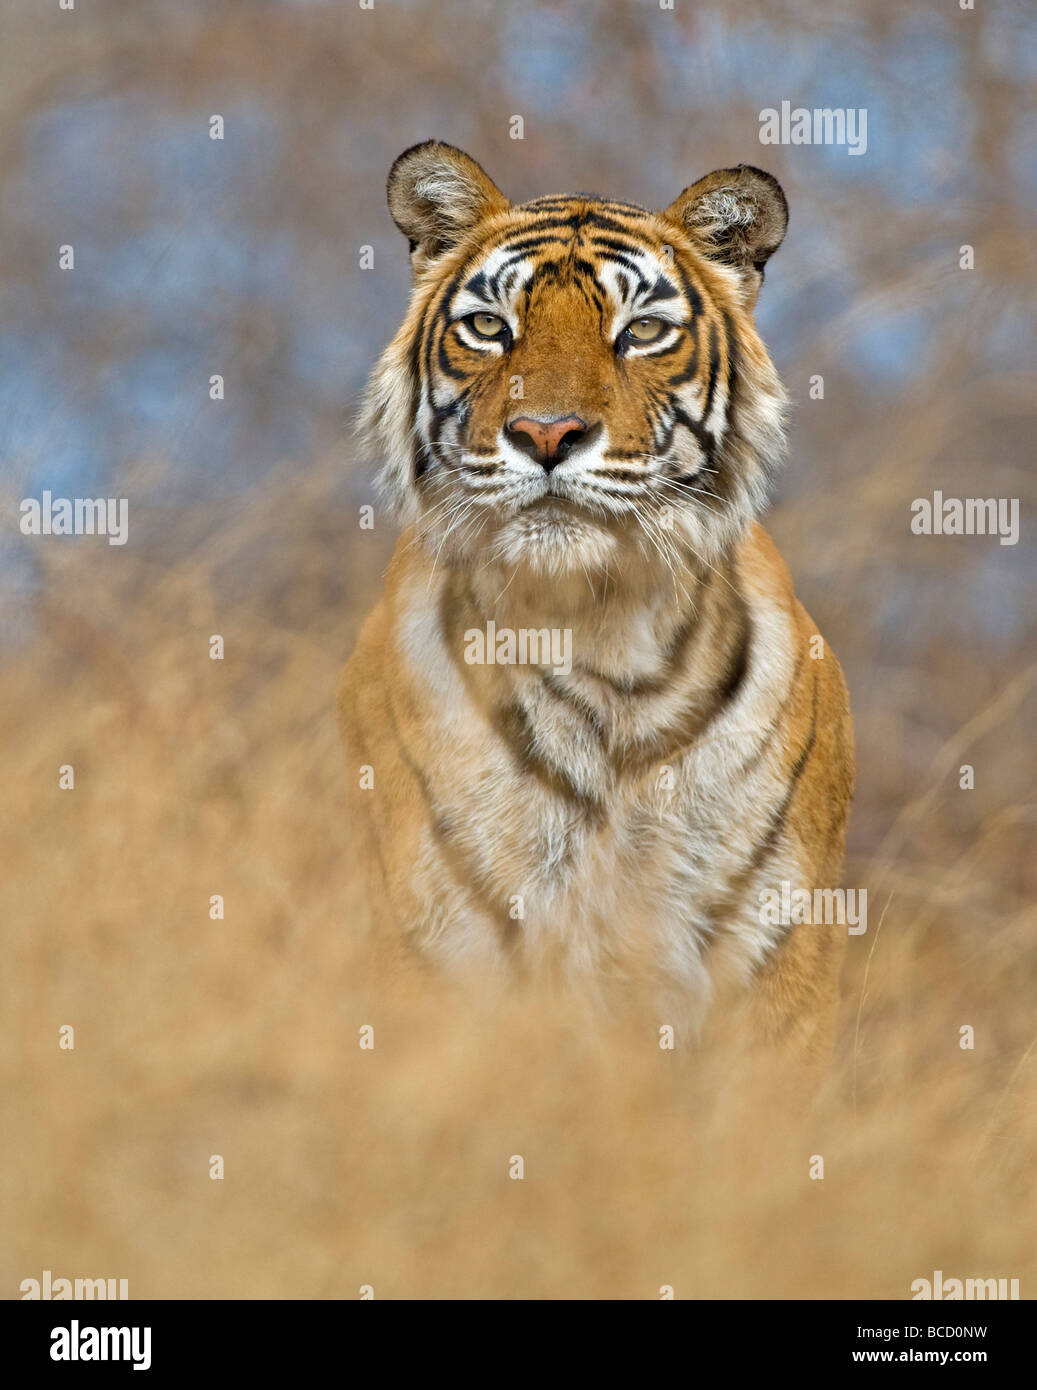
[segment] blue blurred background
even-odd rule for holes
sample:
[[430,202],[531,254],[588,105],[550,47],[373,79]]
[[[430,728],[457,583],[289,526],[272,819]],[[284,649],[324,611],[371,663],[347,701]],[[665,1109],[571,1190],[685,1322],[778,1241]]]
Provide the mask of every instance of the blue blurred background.
[[[431,135],[463,146],[515,200],[579,187],[661,207],[709,169],[744,161],[766,166],[784,183],[791,210],[790,235],[769,268],[757,319],[796,403],[790,459],[770,521],[809,607],[847,664],[863,727],[888,746],[890,719],[911,778],[1033,648],[1031,526],[1033,211],[1037,196],[1037,126],[1030,97],[1037,61],[1032,13],[1025,4],[840,3],[608,4],[582,0],[377,0],[369,10],[343,0],[79,1],[73,11],[12,0],[5,7],[0,375],[5,571],[27,601],[51,578],[10,520],[21,496],[113,494],[130,498],[132,547],[159,569],[188,553],[173,537],[189,513],[228,527],[279,488],[277,514],[350,571],[349,602],[362,609],[385,561],[384,544],[363,546],[352,519],[378,461],[357,456],[348,425],[367,371],[402,316],[408,287],[406,248],[385,210],[384,175],[401,149]],[[1022,498],[1021,543],[912,536],[910,502],[939,488],[947,495]],[[761,145],[760,111],[788,100],[793,106],[867,108],[868,147]],[[310,532],[289,483],[328,477],[321,533]],[[277,568],[274,543],[240,569],[257,592]],[[10,641],[32,629],[10,610],[3,626]],[[225,400],[209,400],[210,375],[225,377]],[[961,245],[975,246],[976,269],[959,269]],[[75,270],[59,269],[59,246],[74,246]],[[824,376],[824,400],[807,396],[813,375]],[[210,140],[210,117],[219,114],[225,138]],[[373,269],[360,269],[361,247],[373,247]]]

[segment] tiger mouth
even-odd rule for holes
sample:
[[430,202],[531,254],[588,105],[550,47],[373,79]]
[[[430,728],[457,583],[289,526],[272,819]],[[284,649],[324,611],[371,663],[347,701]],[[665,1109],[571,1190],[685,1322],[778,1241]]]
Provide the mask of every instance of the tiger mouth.
[[521,510],[528,513],[535,511],[550,512],[554,511],[565,512],[582,511],[586,509],[569,497],[565,495],[553,492],[548,492],[524,505]]
[[585,526],[589,524],[598,527],[616,523],[617,517],[609,518],[601,507],[588,500],[578,500],[572,497],[552,492],[548,493],[520,507],[516,515],[527,520],[555,524],[563,528],[571,528],[576,525]]

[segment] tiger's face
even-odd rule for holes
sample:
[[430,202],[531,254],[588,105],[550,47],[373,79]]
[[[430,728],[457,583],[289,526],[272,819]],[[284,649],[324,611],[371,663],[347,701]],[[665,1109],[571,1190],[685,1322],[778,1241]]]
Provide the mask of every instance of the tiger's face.
[[542,198],[512,207],[474,161],[448,146],[430,142],[400,156],[389,178],[389,208],[410,242],[415,285],[408,317],[375,372],[366,406],[369,431],[387,451],[382,487],[426,542],[453,562],[495,563],[557,573],[605,568],[635,553],[670,564],[683,548],[708,564],[740,535],[762,503],[767,475],[782,453],[784,393],[751,319],[765,261],[783,237],[787,218],[782,190],[770,176],[746,167],[716,173],[690,187],[663,214],[587,195]]

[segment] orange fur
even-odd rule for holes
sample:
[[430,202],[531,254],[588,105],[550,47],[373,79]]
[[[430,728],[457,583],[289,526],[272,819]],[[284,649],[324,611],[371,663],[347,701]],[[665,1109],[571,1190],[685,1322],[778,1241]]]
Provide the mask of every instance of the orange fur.
[[[765,261],[784,235],[785,203],[775,182],[755,169],[720,171],[688,189],[663,215],[583,196],[511,207],[470,158],[433,143],[402,155],[390,180],[390,208],[411,241],[416,283],[410,312],[373,378],[367,425],[387,455],[382,487],[409,524],[342,681],[340,707],[351,794],[358,911],[366,916],[377,958],[392,979],[434,968],[504,983],[522,978],[587,989],[603,1001],[642,993],[663,1021],[694,1037],[709,1017],[746,1017],[745,1033],[818,1057],[830,1042],[845,927],[767,922],[760,902],[783,881],[807,890],[837,886],[853,775],[852,731],[842,671],[796,598],[787,570],[756,516],[782,447],[784,394],[751,319]],[[529,636],[530,659],[494,655],[500,632]],[[562,634],[572,650],[564,662],[545,640]]]

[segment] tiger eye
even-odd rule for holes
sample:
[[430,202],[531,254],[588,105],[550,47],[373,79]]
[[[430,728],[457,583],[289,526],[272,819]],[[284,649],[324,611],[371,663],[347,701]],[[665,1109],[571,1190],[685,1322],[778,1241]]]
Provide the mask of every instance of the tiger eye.
[[480,335],[488,338],[497,336],[505,326],[504,321],[498,316],[488,313],[481,312],[473,314],[470,321],[476,332]]
[[663,321],[654,317],[644,317],[632,322],[626,329],[627,334],[636,341],[645,343],[650,342],[658,338],[664,326]]

